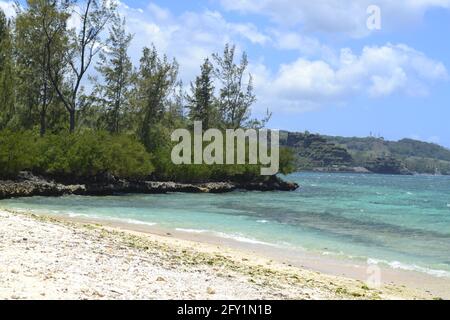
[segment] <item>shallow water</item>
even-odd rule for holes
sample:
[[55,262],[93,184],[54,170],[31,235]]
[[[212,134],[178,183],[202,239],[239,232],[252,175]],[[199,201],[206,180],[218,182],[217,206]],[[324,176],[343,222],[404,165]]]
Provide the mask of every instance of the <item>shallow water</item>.
[[35,197],[0,201],[0,207],[47,213],[117,220],[132,223],[153,225],[185,232],[210,234],[242,242],[310,251],[318,253],[388,265],[391,267],[425,272],[438,276],[450,277],[450,177],[430,176],[401,176],[342,174],[297,173],[286,178],[298,182],[302,187],[294,192],[235,192],[227,194],[179,194],[157,195],[128,195],[104,197],[90,197],[70,196],[58,198]]

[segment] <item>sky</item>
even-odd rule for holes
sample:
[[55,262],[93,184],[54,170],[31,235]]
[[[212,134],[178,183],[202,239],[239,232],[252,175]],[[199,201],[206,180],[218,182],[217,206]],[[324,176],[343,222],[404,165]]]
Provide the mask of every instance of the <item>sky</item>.
[[[329,135],[358,136],[376,135],[391,140],[410,138],[437,143],[450,148],[450,0],[198,0],[154,0],[120,0],[119,10],[126,19],[128,31],[135,35],[129,52],[134,62],[138,62],[143,47],[154,43],[159,51],[177,59],[180,64],[180,76],[187,85],[198,75],[201,62],[213,53],[222,51],[226,42],[235,44],[239,53],[247,52],[258,100],[253,109],[255,116],[262,117],[268,108],[273,114],[269,128],[315,132]],[[13,15],[12,3],[6,0],[0,0],[0,6],[8,15]],[[368,27],[368,20],[378,22],[377,28]],[[379,10],[379,15],[373,15],[373,5]]]

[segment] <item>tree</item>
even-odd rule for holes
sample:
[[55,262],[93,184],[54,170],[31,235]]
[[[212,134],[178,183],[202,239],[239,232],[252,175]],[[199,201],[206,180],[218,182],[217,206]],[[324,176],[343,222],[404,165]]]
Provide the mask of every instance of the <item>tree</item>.
[[129,108],[130,102],[130,93],[133,77],[133,66],[127,51],[133,36],[125,32],[125,19],[122,20],[119,16],[115,16],[110,30],[106,48],[99,55],[100,59],[96,69],[103,78],[104,83],[96,82],[94,92],[101,106],[103,112],[107,130],[112,133],[119,133],[124,126],[125,116]]
[[14,66],[10,23],[1,9],[0,10],[0,129],[6,127],[14,115],[14,102],[15,98],[14,83]]
[[[45,134],[47,129],[47,113],[51,105],[55,105],[59,103],[56,98],[56,92],[51,82],[48,71],[50,61],[56,65],[62,66],[63,62],[63,53],[60,45],[64,43],[63,34],[55,35],[55,39],[49,44],[45,31],[57,29],[59,25],[64,25],[68,16],[55,10],[54,1],[44,0],[27,0],[27,10],[19,10],[16,19],[15,41],[18,76],[19,80],[18,87],[18,98],[22,106],[27,110],[26,114],[27,118],[23,123],[26,128],[32,126],[34,122],[33,115],[36,108],[39,115],[40,131],[41,136]],[[59,71],[58,79],[64,70],[62,67]],[[47,50],[47,46],[51,46],[51,50]],[[47,56],[50,52],[53,56]]]
[[181,80],[177,82],[173,91],[173,96],[169,99],[168,103],[167,118],[166,116],[167,121],[167,125],[172,128],[177,128],[181,126],[184,126],[185,122],[186,95],[184,90],[183,83]]
[[239,65],[234,62],[235,58],[235,46],[230,47],[228,43],[224,48],[223,57],[218,54],[213,54],[213,58],[217,66],[213,72],[222,85],[220,90],[219,107],[220,114],[223,122],[227,127],[236,129],[244,126],[249,119],[251,114],[251,106],[257,100],[253,92],[252,76],[248,74],[248,82],[244,84],[248,61],[245,51],[243,54]]
[[195,85],[191,83],[191,94],[188,98],[189,117],[191,121],[202,121],[204,129],[209,129],[213,124],[216,113],[215,106],[214,88],[213,77],[213,67],[208,58],[204,63],[201,67],[201,75],[196,78]]
[[[49,76],[56,91],[59,97],[62,101],[69,114],[69,131],[74,132],[76,123],[76,112],[79,107],[79,95],[82,88],[82,82],[94,58],[101,51],[103,44],[101,38],[102,33],[113,16],[116,5],[113,1],[105,0],[86,0],[83,5],[67,5],[68,0],[60,0],[60,7],[64,12],[69,8],[73,8],[72,16],[79,17],[80,26],[78,30],[71,30],[68,34],[70,41],[69,45],[64,52],[64,63],[70,68],[62,80],[59,72],[61,66],[55,65],[54,61],[49,60]],[[59,35],[60,32],[67,32],[65,25],[53,30],[45,29],[50,44],[47,48],[48,52],[48,58],[52,56],[51,45]]]
[[140,66],[136,81],[135,102],[138,108],[138,112],[140,116],[139,120],[140,122],[138,130],[138,134],[141,140],[147,148],[152,149],[151,139],[150,134],[152,125],[156,124],[162,120],[166,111],[165,107],[170,96],[177,84],[178,70],[178,64],[174,59],[171,63],[165,55],[161,58],[153,45],[152,48],[144,48],[142,56],[140,60]]

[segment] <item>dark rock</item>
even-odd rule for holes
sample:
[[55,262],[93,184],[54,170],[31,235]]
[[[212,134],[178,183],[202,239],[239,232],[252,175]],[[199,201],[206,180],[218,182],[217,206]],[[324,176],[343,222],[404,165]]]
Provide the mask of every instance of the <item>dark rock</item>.
[[264,191],[293,191],[299,187],[297,184],[284,181],[277,177],[272,177],[264,181],[258,182],[210,182],[198,184],[178,183],[174,182],[144,181],[132,181],[121,179],[117,179],[112,176],[106,177],[103,180],[97,177],[90,182],[86,182],[81,184],[62,184],[42,177],[36,176],[26,172],[22,172],[15,181],[0,181],[0,199],[20,197],[43,196],[86,195],[96,195],[98,196],[128,193],[161,194],[174,192],[193,193],[221,193],[230,192],[238,189]]

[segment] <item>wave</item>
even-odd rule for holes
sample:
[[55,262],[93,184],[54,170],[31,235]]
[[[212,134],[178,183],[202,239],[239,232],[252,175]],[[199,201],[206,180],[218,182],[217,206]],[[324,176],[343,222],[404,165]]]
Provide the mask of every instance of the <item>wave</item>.
[[87,214],[77,213],[73,215],[70,216],[73,217],[79,216],[92,218],[102,220],[106,220],[124,223],[139,225],[152,226],[154,226],[158,224],[155,222],[145,221],[133,219],[125,218],[113,217],[109,216],[105,216],[97,214]]
[[445,270],[440,270],[423,267],[413,264],[408,264],[397,261],[389,261],[371,258],[369,258],[368,260],[367,258],[367,263],[371,265],[377,265],[381,264],[386,265],[392,268],[393,269],[397,269],[409,271],[414,271],[428,274],[433,276],[443,278],[441,277],[450,278],[450,272]]
[[154,226],[158,224],[154,222],[147,222],[131,219],[119,219],[117,220],[124,221],[130,224],[141,225]]
[[196,234],[211,232],[207,230],[195,229],[178,228],[174,229],[177,231],[189,233],[198,233]]
[[234,240],[234,241],[252,244],[264,245],[269,246],[275,247],[279,247],[280,246],[276,244],[263,241],[248,237],[238,233],[227,233],[208,230],[199,229],[177,228],[174,230],[178,231],[190,233],[200,234],[209,233],[214,236],[226,239]]
[[266,246],[279,247],[279,245],[262,241],[251,238],[244,236],[241,234],[231,234],[219,232],[215,232],[214,234],[220,237],[233,240],[235,241],[253,244],[266,245]]

